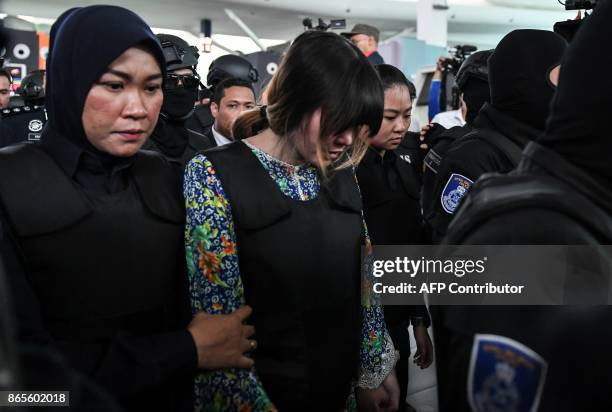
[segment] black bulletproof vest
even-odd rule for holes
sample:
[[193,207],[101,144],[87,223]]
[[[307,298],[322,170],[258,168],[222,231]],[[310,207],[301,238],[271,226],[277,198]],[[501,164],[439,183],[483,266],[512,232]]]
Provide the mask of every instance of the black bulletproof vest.
[[352,170],[345,170],[334,174],[322,188],[318,197],[309,201],[294,200],[284,195],[251,150],[243,142],[236,142],[204,152],[213,164],[229,200],[236,231],[240,272],[244,285],[246,303],[253,307],[252,321],[256,329],[258,348],[253,354],[258,374],[266,391],[279,410],[301,411],[341,409],[348,393],[351,379],[359,368],[359,335],[361,320],[359,304],[360,288],[359,250],[363,237],[360,197]]
[[[122,329],[138,336],[177,329],[179,313],[180,287],[184,267],[183,238],[184,211],[181,205],[180,182],[158,156],[139,154],[132,167],[129,188],[121,192],[109,195],[89,194],[73,182],[44,151],[33,145],[23,145],[0,150],[0,198],[24,259],[28,280],[40,303],[46,327],[55,339],[65,341],[86,341],[109,338]],[[80,366],[86,369],[94,366],[96,360],[83,358]]]

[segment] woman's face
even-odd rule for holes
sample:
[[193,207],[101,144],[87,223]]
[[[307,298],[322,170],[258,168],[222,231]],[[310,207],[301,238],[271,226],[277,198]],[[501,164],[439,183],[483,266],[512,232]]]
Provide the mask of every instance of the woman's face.
[[305,137],[296,139],[296,148],[300,156],[306,161],[321,168],[325,168],[340,157],[344,150],[353,144],[355,137],[355,131],[349,130],[336,135],[320,138],[321,109],[317,109],[313,114],[308,121],[305,130]]
[[397,85],[385,90],[384,111],[382,123],[378,133],[369,143],[376,148],[382,150],[393,150],[397,148],[410,125],[411,117],[412,104],[408,88],[405,86]]
[[162,87],[162,72],[153,55],[143,49],[134,47],[128,49],[109,65],[108,69],[91,88],[85,101],[82,117],[83,128],[90,143],[100,151],[119,157],[128,157],[133,155],[140,149],[155,127],[163,100]]

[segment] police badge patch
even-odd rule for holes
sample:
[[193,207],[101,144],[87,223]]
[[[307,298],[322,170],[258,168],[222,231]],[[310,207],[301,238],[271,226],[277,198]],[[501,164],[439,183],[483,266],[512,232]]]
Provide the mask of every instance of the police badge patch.
[[461,200],[465,195],[473,183],[473,181],[460,174],[453,173],[447,182],[441,194],[441,203],[444,210],[450,214],[454,214],[459,205]]
[[37,119],[34,119],[29,122],[28,127],[29,131],[34,132],[39,132],[41,131],[43,127],[43,123],[42,121]]
[[495,335],[477,334],[474,338],[468,376],[468,399],[473,412],[536,412],[538,407],[546,376],[547,362],[540,356],[529,348],[512,339]]

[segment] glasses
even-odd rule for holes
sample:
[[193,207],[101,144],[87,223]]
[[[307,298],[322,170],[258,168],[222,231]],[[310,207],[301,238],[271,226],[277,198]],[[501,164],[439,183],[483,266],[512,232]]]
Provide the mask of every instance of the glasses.
[[180,87],[189,88],[197,88],[200,84],[200,77],[194,74],[184,75],[172,74],[168,74],[165,79],[164,87],[167,89],[176,89]]

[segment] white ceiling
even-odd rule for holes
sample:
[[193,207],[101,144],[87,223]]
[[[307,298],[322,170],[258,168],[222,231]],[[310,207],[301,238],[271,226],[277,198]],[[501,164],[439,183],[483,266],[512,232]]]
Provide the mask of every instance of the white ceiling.
[[[416,24],[416,0],[175,0],[162,1],[142,0],[83,0],[79,1],[59,0],[3,0],[0,4],[0,12],[12,15],[25,15],[46,18],[56,18],[61,12],[70,7],[104,3],[124,6],[141,15],[151,26],[188,31],[197,34],[200,27],[200,19],[207,18],[212,20],[213,34],[245,35],[241,29],[227,17],[223,9],[230,8],[261,38],[290,40],[303,30],[301,21],[304,17],[323,18],[346,18],[348,27],[357,22],[370,23],[380,28],[385,39],[406,29],[414,28]],[[504,34],[515,28],[529,28],[551,29],[555,21],[573,18],[574,12],[565,12],[557,0],[447,0],[449,25],[449,43],[470,42],[480,45],[495,45]]]

